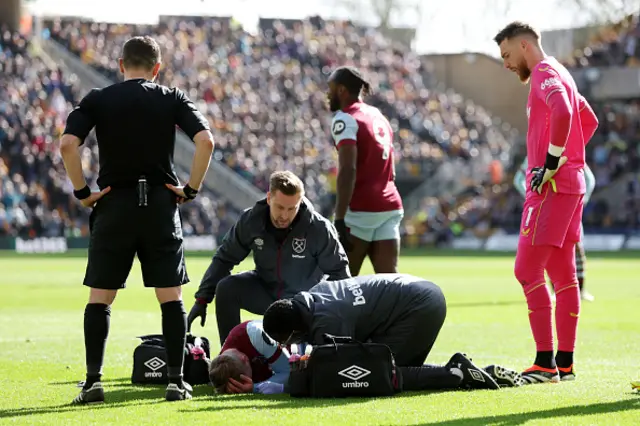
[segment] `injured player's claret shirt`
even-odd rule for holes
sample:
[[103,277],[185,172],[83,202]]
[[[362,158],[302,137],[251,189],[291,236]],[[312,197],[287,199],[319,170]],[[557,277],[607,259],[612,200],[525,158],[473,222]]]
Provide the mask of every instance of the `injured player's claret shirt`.
[[[289,371],[288,360],[289,354],[283,351],[275,341],[264,332],[261,320],[253,320],[244,322],[233,328],[225,341],[221,350],[221,353],[229,349],[235,349],[243,353],[249,358],[252,370],[252,379],[254,383],[262,382],[267,380],[282,383],[288,378]],[[283,380],[279,379],[281,375]]]

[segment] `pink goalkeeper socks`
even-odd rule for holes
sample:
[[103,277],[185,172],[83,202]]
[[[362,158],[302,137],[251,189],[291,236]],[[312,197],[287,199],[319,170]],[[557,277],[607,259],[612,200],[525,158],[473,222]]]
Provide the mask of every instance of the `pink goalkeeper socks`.
[[556,310],[555,314],[556,318],[556,329],[558,340],[558,350],[566,352],[574,352],[577,333],[577,327],[580,310],[580,292],[576,282],[570,285],[558,290],[556,294]]
[[524,288],[529,312],[529,321],[536,345],[536,351],[540,352],[545,351],[553,351],[553,334],[552,305],[549,291],[546,285],[546,283],[542,282],[530,288]]

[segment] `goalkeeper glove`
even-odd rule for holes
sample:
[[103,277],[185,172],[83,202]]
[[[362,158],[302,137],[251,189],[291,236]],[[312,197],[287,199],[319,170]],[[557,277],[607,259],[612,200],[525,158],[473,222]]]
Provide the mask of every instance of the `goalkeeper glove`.
[[557,157],[547,153],[547,158],[544,167],[536,167],[532,169],[532,178],[530,184],[531,191],[541,193],[543,185],[553,178],[561,166],[565,164],[567,160],[567,157]]

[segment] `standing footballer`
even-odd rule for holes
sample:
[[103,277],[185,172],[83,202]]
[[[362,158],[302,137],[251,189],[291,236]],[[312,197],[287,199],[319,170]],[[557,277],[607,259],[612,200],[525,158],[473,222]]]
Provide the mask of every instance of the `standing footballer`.
[[[527,300],[530,324],[536,345],[537,353],[534,364],[522,374],[527,383],[539,383],[575,379],[573,360],[580,307],[580,296],[574,254],[574,246],[580,239],[580,229],[586,185],[584,176],[585,160],[585,145],[592,136],[597,119],[587,102],[578,92],[576,85],[568,70],[554,58],[546,55],[541,46],[539,33],[529,25],[519,22],[513,22],[500,31],[493,40],[499,45],[505,67],[516,74],[523,83],[531,82],[527,106],[528,123],[527,152],[529,163],[527,173],[527,188],[515,265],[515,276],[522,286]],[[555,318],[559,350],[554,357],[553,324],[551,297],[544,278],[545,269],[556,291]]]
[[336,113],[332,122],[332,136],[339,155],[339,163],[335,212],[335,225],[348,256],[350,270],[353,276],[358,276],[364,259],[368,255],[376,273],[397,273],[400,239],[399,227],[404,214],[402,202],[395,184],[395,168],[393,150],[393,131],[387,118],[376,108],[361,101],[361,95],[370,92],[370,85],[354,67],[339,67],[329,77],[329,91],[327,95],[330,110]]
[[[586,255],[583,241],[584,239],[584,229],[581,222],[580,227],[580,240],[575,247],[575,257],[577,276],[581,298],[582,300],[591,302],[594,301],[594,296],[586,289],[585,284]],[[514,176],[514,186],[519,193],[526,198],[526,183],[527,177],[528,159],[525,157],[522,164]],[[585,164],[584,174],[585,172],[586,191],[584,197],[584,204],[587,204],[595,188],[595,177],[589,166]],[[595,121],[594,132],[598,123]],[[589,104],[584,103],[585,107]],[[584,128],[585,123],[582,124]]]

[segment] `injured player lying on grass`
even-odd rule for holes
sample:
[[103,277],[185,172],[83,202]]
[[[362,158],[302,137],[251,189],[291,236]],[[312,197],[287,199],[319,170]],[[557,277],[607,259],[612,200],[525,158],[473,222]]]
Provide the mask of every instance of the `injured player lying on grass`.
[[[223,347],[221,354],[211,361],[210,380],[220,393],[286,393],[289,372],[288,353],[275,342],[285,345],[301,343],[323,344],[313,337],[316,331],[337,335],[350,335],[359,340],[385,344],[390,347],[403,378],[404,390],[495,389],[520,385],[523,381],[517,372],[498,366],[490,366],[480,370],[466,355],[457,352],[445,366],[423,364],[444,322],[446,303],[438,286],[423,279],[401,274],[381,274],[331,282],[323,282],[291,299],[276,301],[265,313],[264,332],[260,320],[244,323],[237,327]],[[383,318],[389,319],[383,324],[377,324]],[[397,315],[397,310],[407,315]]]

